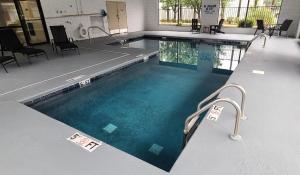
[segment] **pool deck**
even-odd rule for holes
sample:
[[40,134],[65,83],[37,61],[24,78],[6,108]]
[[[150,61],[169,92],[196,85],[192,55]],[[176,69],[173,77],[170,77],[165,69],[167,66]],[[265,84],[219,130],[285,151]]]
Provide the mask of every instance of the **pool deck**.
[[[295,39],[279,38],[268,39],[266,47],[262,49],[262,41],[258,40],[253,44],[227,83],[233,82],[241,85],[247,90],[246,113],[248,120],[242,121],[240,130],[243,140],[238,142],[230,140],[228,136],[233,130],[235,115],[232,107],[224,104],[225,108],[218,122],[204,120],[199,127],[169,173],[163,171],[151,165],[105,143],[92,153],[86,151],[66,140],[69,136],[78,131],[58,121],[52,119],[20,103],[29,99],[61,89],[75,83],[66,80],[83,75],[84,77],[78,81],[106,72],[143,59],[157,52],[156,50],[147,50],[106,45],[110,40],[106,38],[95,39],[95,44],[91,44],[87,41],[78,42],[81,52],[81,56],[71,53],[63,57],[55,55],[48,46],[40,46],[49,52],[49,61],[42,57],[32,59],[32,64],[28,64],[26,60],[20,60],[23,67],[19,68],[13,64],[7,66],[9,74],[5,74],[3,69],[0,69],[0,138],[0,170],[1,174],[10,175],[70,174],[75,175],[87,174],[92,175],[100,174],[113,175],[119,174],[144,175],[168,175],[198,174],[217,175],[223,174],[238,175],[268,174],[277,175],[289,175],[300,174],[300,127],[298,126],[300,119],[297,115],[300,111],[298,105],[300,82],[300,41]],[[221,35],[193,34],[186,32],[139,32],[121,37],[128,38],[144,35],[193,38],[246,41],[252,39],[252,35]],[[232,90],[228,90],[221,95],[239,101],[240,94]],[[264,70],[264,75],[253,74],[253,70]]]

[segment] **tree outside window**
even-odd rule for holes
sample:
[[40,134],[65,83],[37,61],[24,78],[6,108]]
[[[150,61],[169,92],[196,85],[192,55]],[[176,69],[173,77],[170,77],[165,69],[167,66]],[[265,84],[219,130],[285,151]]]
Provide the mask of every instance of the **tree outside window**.
[[225,26],[240,27],[252,27],[256,26],[256,20],[259,19],[264,20],[265,24],[268,25],[276,24],[278,19],[279,14],[281,7],[282,0],[222,0],[220,1],[222,2],[225,1],[223,6],[221,2],[221,10],[220,17],[225,19]]
[[193,18],[198,19],[200,20],[201,12],[202,0],[161,0],[159,1],[160,11],[160,24],[184,26],[190,25]]
[[[276,24],[278,19],[279,13],[281,8],[282,0],[220,0],[220,18],[226,19],[225,20],[224,26],[239,27],[252,27],[256,25],[256,20],[260,19],[264,20],[266,25]],[[191,26],[191,19],[198,19],[201,23],[201,14],[202,0],[159,0],[160,13],[160,24],[172,25],[185,26]]]

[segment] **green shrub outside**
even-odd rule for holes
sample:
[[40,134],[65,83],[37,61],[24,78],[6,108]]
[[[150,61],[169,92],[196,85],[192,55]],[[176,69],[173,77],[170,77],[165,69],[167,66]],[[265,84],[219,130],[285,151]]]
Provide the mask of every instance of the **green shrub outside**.
[[227,23],[230,24],[238,24],[240,20],[238,19],[240,18],[234,17],[228,17],[226,20]]
[[266,7],[263,8],[254,9],[250,9],[248,15],[247,20],[249,20],[253,22],[253,24],[256,24],[256,20],[259,19],[264,20],[264,23],[268,25],[273,24],[274,24],[276,17],[275,19],[274,13],[271,11],[272,10]]
[[240,22],[239,20],[238,27],[243,27],[250,28],[254,26],[254,22],[251,20],[241,20]]

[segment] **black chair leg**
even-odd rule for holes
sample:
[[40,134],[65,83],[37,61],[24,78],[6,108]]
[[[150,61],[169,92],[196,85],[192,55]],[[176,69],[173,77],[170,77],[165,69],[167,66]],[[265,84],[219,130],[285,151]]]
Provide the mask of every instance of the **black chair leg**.
[[1,64],[4,69],[7,74],[8,72],[4,64],[1,63]]
[[15,57],[14,59],[18,67],[20,67],[20,65]]
[[274,33],[274,30],[273,29],[269,29],[269,37],[271,38]]
[[55,51],[55,47],[56,47],[52,41],[51,43],[52,51],[54,52]]
[[254,34],[255,36],[258,30],[257,28]]
[[20,67],[20,65],[17,59],[16,58],[15,53],[12,53],[13,57],[13,58],[15,61],[18,67]]
[[55,51],[58,56],[58,51],[56,45],[55,47]]
[[27,55],[27,57],[29,64],[32,64],[32,62],[29,55]]
[[44,52],[44,54],[47,60],[49,60],[49,58],[46,52]]
[[80,55],[80,51],[78,47],[77,49],[78,53],[78,55]]

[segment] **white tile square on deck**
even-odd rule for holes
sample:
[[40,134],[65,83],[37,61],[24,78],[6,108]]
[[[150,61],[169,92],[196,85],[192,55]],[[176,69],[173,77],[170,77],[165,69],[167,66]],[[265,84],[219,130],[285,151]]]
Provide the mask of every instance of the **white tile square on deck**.
[[110,134],[114,132],[117,128],[118,127],[114,125],[110,123],[111,124],[109,124],[103,128],[103,130]]
[[257,74],[264,75],[266,73],[264,71],[260,70],[253,70],[252,72],[253,74]]
[[74,77],[65,81],[70,82],[76,81],[83,78],[84,77],[86,76],[84,75],[79,75],[81,76]]
[[159,154],[160,156],[160,154],[163,149],[163,147],[159,145],[155,144],[153,144],[149,149],[148,151],[158,156]]

